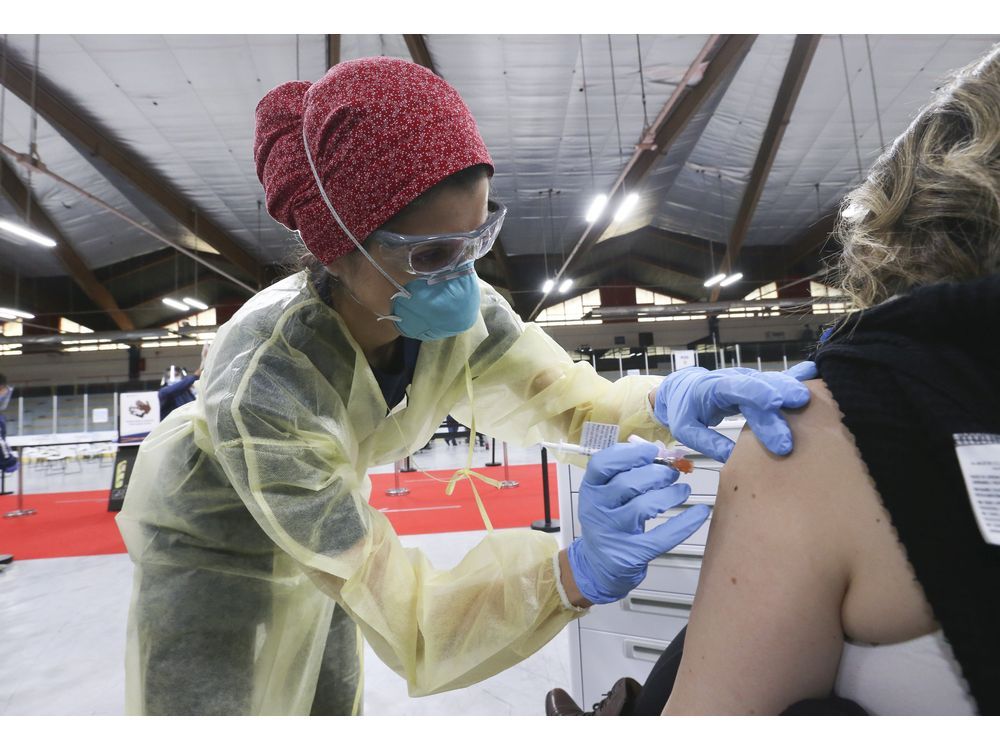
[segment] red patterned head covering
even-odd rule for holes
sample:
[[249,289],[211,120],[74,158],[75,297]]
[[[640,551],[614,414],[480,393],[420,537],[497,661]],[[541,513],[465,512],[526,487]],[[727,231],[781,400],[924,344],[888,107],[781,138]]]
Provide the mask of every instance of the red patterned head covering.
[[292,81],[270,90],[257,105],[254,155],[258,177],[264,188],[268,213],[289,229],[298,231],[309,251],[325,264],[356,248],[337,224],[322,199],[305,155],[302,129],[328,197],[347,228],[361,241],[421,194],[450,175],[479,163],[494,167],[470,111],[452,86],[422,66],[396,58],[374,57],[345,61],[333,67],[316,83]]

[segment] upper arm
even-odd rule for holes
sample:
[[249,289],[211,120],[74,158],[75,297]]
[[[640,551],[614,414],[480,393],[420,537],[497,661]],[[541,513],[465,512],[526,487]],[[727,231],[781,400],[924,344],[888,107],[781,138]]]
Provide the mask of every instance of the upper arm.
[[721,477],[706,553],[678,676],[664,713],[779,713],[797,700],[826,696],[832,691],[842,648],[841,606],[850,576],[850,541],[841,497],[852,490],[843,468],[850,465],[852,445],[841,423],[836,406],[822,381],[811,381],[812,401],[804,410],[787,414],[795,442],[793,454],[784,458],[768,453],[748,430],[743,433]]

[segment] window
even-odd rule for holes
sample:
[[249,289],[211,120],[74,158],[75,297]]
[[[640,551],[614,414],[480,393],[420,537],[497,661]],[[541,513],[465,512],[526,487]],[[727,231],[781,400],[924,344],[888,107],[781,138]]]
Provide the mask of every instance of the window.
[[93,333],[93,329],[81,325],[69,319],[61,317],[59,320],[59,333]]
[[[770,310],[757,307],[749,307],[745,308],[733,307],[727,313],[723,313],[718,316],[720,318],[746,318],[778,316],[781,313],[777,310]],[[779,295],[776,282],[772,282],[755,289],[744,297],[745,300],[751,301],[771,299],[777,299]]]
[[[141,348],[159,348],[203,345],[214,340],[216,331],[198,331],[183,336],[175,335],[163,338],[155,337],[150,337],[141,344]],[[167,330],[176,332],[189,327],[212,327],[217,325],[217,320],[215,307],[196,313],[179,321],[163,326]]]
[[[686,304],[684,300],[678,299],[646,289],[640,288],[636,288],[636,300],[637,304],[661,305],[682,304]],[[643,317],[642,321],[651,321],[655,322],[664,321],[674,321],[703,320],[707,315],[701,314],[699,315],[681,315],[650,317]]]
[[572,325],[584,325],[601,324],[600,320],[583,319],[583,316],[595,307],[600,307],[600,290],[593,290],[577,297],[565,300],[548,307],[539,314],[535,322],[543,326]]
[[[844,301],[822,304],[813,304],[813,314],[844,314],[854,309],[853,305],[849,302]],[[843,292],[833,288],[817,282],[810,281],[810,295],[815,298],[826,297],[844,297]]]

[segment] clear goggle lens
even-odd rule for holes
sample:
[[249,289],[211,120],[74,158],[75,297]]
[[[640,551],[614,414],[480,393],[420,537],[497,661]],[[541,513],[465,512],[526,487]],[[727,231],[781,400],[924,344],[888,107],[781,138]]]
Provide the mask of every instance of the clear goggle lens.
[[391,251],[390,255],[408,271],[416,274],[429,275],[454,269],[468,262],[481,258],[490,250],[498,236],[507,208],[495,201],[490,201],[487,221],[475,231],[466,233],[420,237],[401,235],[378,230],[372,237],[376,242]]

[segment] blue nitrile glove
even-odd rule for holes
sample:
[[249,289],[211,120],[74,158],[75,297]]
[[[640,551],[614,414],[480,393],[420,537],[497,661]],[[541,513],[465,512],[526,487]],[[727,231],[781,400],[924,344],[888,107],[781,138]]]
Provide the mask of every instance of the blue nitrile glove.
[[596,605],[619,600],[640,584],[646,576],[648,563],[686,539],[700,527],[709,514],[708,506],[696,505],[647,532],[643,529],[646,521],[684,502],[691,493],[687,484],[674,484],[679,472],[666,466],[651,463],[659,448],[653,443],[619,443],[595,454],[591,457],[579,491],[579,517],[583,534],[568,547],[568,557],[577,587],[585,598]]
[[689,367],[670,374],[660,385],[656,394],[654,412],[657,418],[671,429],[672,436],[685,445],[721,462],[728,460],[735,442],[708,428],[718,424],[723,417],[742,412],[750,428],[767,449],[778,455],[787,455],[792,449],[791,431],[780,412],[780,408],[800,408],[808,403],[810,396],[808,388],[799,381],[816,378],[816,364],[807,360],[783,372],[765,372],[744,368],[729,368],[712,371],[699,367]]

